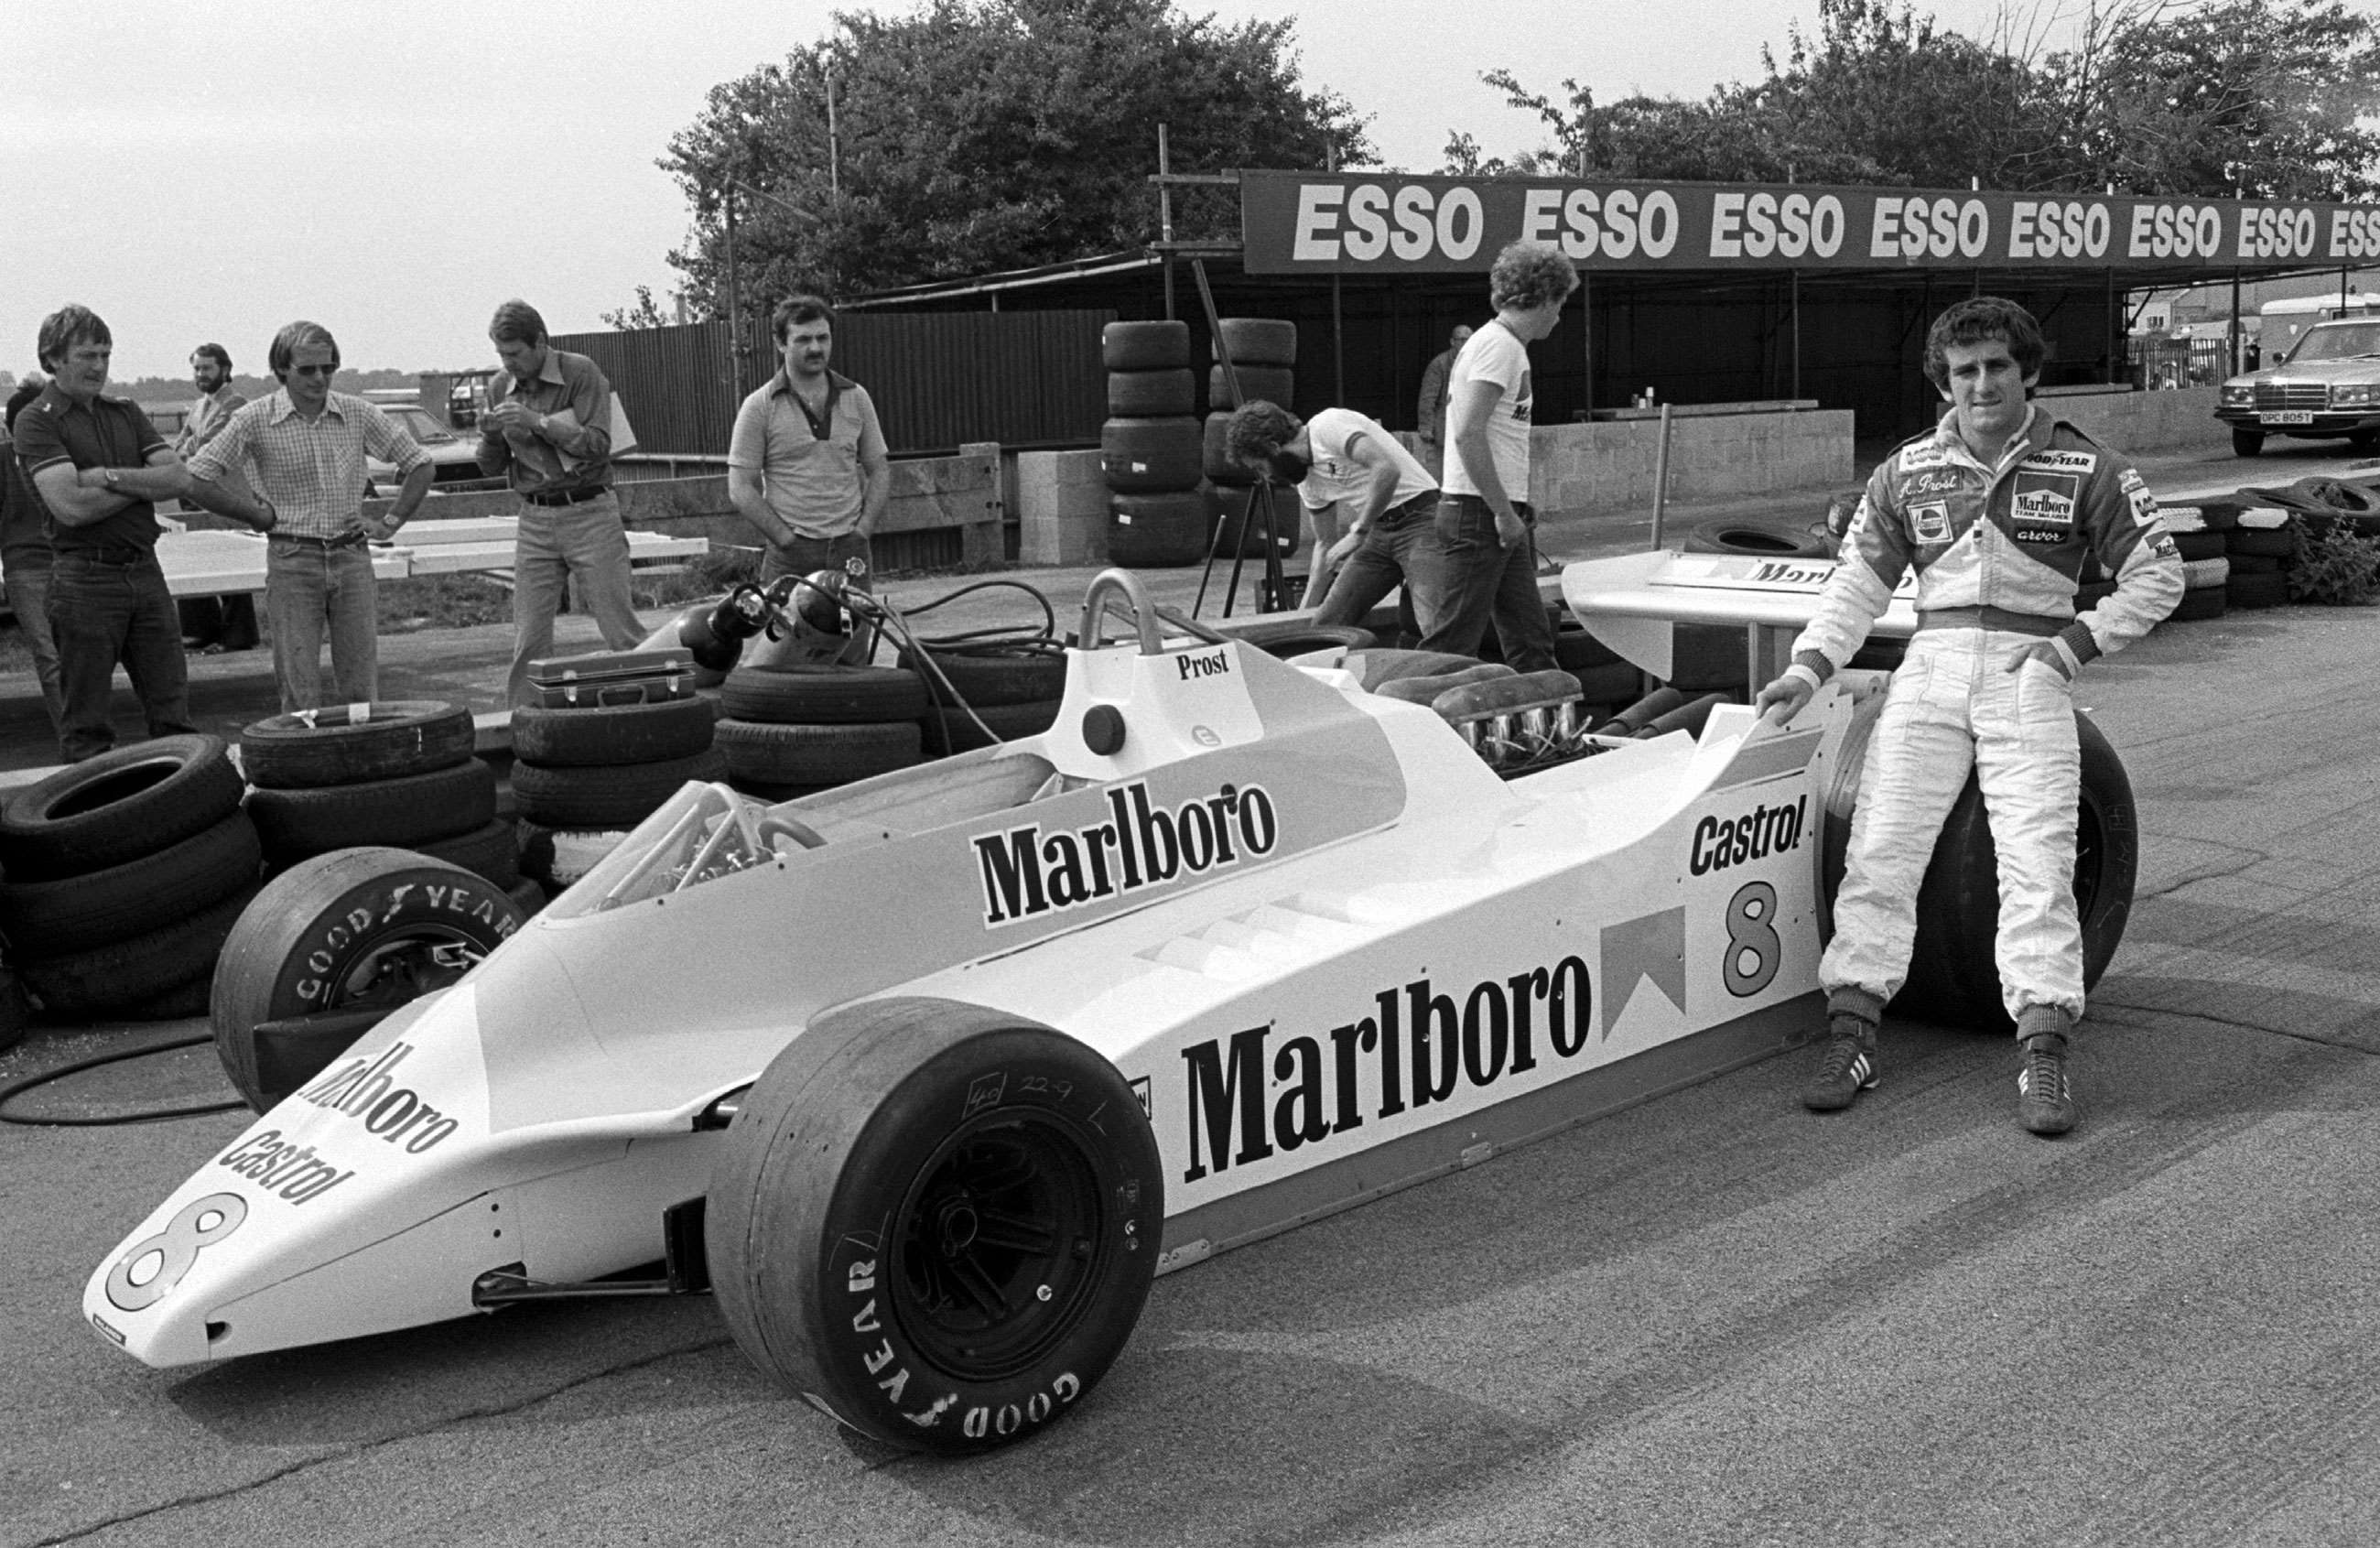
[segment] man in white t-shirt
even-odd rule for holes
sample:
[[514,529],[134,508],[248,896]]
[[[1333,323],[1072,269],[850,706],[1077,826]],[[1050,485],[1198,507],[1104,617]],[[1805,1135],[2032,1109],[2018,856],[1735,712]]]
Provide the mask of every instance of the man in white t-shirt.
[[1533,511],[1528,504],[1533,386],[1526,346],[1549,335],[1578,279],[1572,263],[1549,244],[1522,242],[1503,249],[1491,270],[1491,300],[1497,315],[1466,343],[1451,369],[1447,411],[1444,493],[1437,509],[1434,576],[1424,585],[1438,611],[1420,648],[1475,655],[1492,618],[1505,662],[1524,673],[1555,666],[1552,625],[1536,587]]
[[[1329,408],[1305,422],[1267,400],[1255,400],[1235,410],[1226,429],[1226,450],[1251,472],[1296,484],[1303,504],[1313,516],[1318,540],[1305,606],[1318,607],[1317,623],[1353,625],[1367,615],[1392,589],[1402,588],[1400,610],[1407,634],[1419,635],[1435,611],[1412,582],[1417,568],[1429,567],[1422,554],[1431,548],[1439,485],[1418,460],[1376,421],[1351,409]],[[1326,530],[1340,531],[1326,551],[1320,536]]]

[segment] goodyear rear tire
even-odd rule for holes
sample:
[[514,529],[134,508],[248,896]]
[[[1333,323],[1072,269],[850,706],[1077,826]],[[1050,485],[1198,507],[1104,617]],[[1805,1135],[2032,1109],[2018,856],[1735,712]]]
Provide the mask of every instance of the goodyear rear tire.
[[1080,1401],[1120,1353],[1140,1314],[1155,1267],[1163,1216],[1162,1178],[1155,1137],[1124,1079],[1106,1060],[1073,1039],[996,1012],[935,1001],[895,997],[821,1019],[778,1054],[742,1102],[709,1189],[706,1230],[710,1274],[723,1318],[747,1357],[788,1388],[867,1436],[903,1448],[959,1455],[988,1450],[1028,1435]]
[[524,917],[503,887],[455,866],[398,848],[347,848],[302,861],[270,883],[232,925],[214,972],[209,1006],[217,1049],[228,1079],[255,1110],[264,1111],[330,1063],[345,1046],[327,1042],[311,1049],[321,1059],[311,1069],[282,1062],[260,1067],[256,1030],[259,1024],[324,1012],[359,1012],[354,1037],[368,1029],[359,1013],[393,1011],[421,994],[452,982],[520,927]]
[[[1917,898],[1916,932],[1908,981],[1888,1008],[1890,1014],[1911,1019],[2012,1033],[2012,1023],[2002,1005],[1995,946],[1998,904],[1997,854],[1979,786],[1972,773],[1944,823]],[[2133,795],[2120,758],[2090,718],[2077,714],[2081,773],[2076,844],[2075,890],[2083,949],[2083,980],[2086,990],[2097,982],[2120,944],[2133,897],[2138,860],[2138,832]],[[1864,706],[1837,762],[1838,775],[1821,830],[1826,933],[1832,934],[1831,905],[1843,872],[1852,806],[1875,713]]]

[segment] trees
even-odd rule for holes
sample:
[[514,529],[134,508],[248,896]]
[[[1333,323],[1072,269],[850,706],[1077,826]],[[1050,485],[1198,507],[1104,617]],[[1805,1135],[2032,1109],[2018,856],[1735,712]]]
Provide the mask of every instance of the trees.
[[[1156,237],[1156,200],[1145,178],[1154,171],[1158,125],[1166,124],[1176,169],[1316,165],[1369,158],[1362,123],[1337,94],[1301,86],[1287,20],[1231,26],[1175,13],[1170,0],[929,0],[912,16],[841,13],[827,39],[712,90],[698,119],[674,138],[664,166],[677,175],[696,218],[692,241],[669,255],[698,312],[724,313],[725,191],[736,181],[738,270],[747,295],[766,296],[809,288],[838,294],[1051,262],[1135,246]],[[1175,199],[1177,237],[1230,234],[1237,208],[1226,190],[1192,190]]]
[[1822,0],[1816,37],[1791,29],[1784,65],[1764,50],[1765,78],[1755,84],[1721,86],[1700,103],[1634,98],[1603,107],[1572,80],[1566,107],[1529,90],[1507,70],[1485,76],[1513,105],[1536,111],[1553,135],[1553,144],[1501,160],[1484,158],[1466,136],[1450,141],[1448,170],[1487,174],[1576,168],[1609,177],[1882,183],[2049,191],[2115,186],[2148,194],[2350,198],[2380,190],[2380,133],[2368,126],[2380,111],[2380,28],[2339,0],[2095,0],[2070,47],[2055,51],[2005,21],[1991,39],[1969,39],[1888,0]]

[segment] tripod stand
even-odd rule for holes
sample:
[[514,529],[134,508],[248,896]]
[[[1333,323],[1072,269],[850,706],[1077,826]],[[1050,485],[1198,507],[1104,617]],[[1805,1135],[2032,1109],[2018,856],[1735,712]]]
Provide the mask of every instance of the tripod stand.
[[[1221,615],[1229,617],[1245,564],[1246,534],[1261,506],[1264,523],[1264,572],[1258,612],[1286,611],[1303,600],[1285,597],[1286,587],[1281,566],[1281,544],[1270,479],[1257,481],[1250,489],[1238,530],[1240,536],[1223,601]],[[1245,402],[1236,365],[1232,360],[1202,259],[1193,259],[1192,265],[1217,359],[1222,369],[1233,409]],[[1228,524],[1219,520],[1212,534],[1199,590],[1190,616],[1199,616]]]

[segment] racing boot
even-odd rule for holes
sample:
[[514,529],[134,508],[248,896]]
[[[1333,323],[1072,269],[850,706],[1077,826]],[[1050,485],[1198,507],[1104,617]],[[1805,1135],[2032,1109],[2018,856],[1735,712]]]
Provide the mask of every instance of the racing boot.
[[1873,1020],[1837,1009],[1829,1016],[1829,1040],[1818,1067],[1802,1092],[1805,1107],[1813,1111],[1838,1111],[1851,1106],[1861,1091],[1876,1087],[1876,1025]]
[[2034,1134],[2055,1137],[2072,1128],[2080,1115],[2067,1074],[2066,1056],[2072,1018],[2053,1007],[2027,1006],[2019,1018],[2019,1033],[2024,1058],[2018,1076],[2019,1099],[2018,1115],[2021,1125]]

